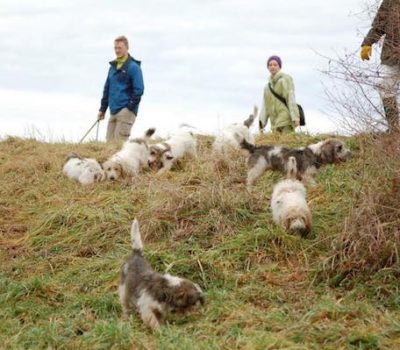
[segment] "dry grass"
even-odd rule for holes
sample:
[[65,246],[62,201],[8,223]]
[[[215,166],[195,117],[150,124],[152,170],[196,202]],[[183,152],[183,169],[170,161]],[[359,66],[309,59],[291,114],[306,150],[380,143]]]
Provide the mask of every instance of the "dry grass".
[[334,241],[332,254],[326,262],[325,270],[332,276],[336,277],[335,283],[353,277],[368,278],[373,274],[383,269],[393,269],[393,273],[399,275],[400,259],[400,166],[400,140],[390,135],[384,135],[378,138],[365,137],[362,141],[363,147],[369,151],[362,153],[364,166],[363,173],[364,183],[353,208],[350,214],[345,220],[343,230]]
[[[243,181],[246,174],[243,154],[239,151],[228,160],[214,157],[210,154],[211,137],[200,137],[199,159],[185,161],[175,170],[159,178],[150,172],[144,173],[133,182],[123,181],[84,187],[63,177],[61,173],[64,157],[70,151],[104,160],[118,148],[119,144],[47,144],[36,141],[10,138],[0,142],[0,295],[0,340],[3,347],[9,349],[31,348],[38,349],[276,349],[392,349],[399,346],[400,323],[399,310],[400,303],[396,293],[397,282],[384,268],[350,290],[347,285],[331,288],[326,281],[315,278],[322,260],[338,251],[332,249],[331,242],[341,234],[346,217],[364,201],[363,189],[381,174],[365,161],[371,159],[374,149],[360,137],[346,140],[357,156],[345,165],[324,167],[318,177],[318,186],[309,190],[309,202],[313,215],[314,227],[312,237],[305,239],[289,235],[272,222],[268,203],[273,186],[283,175],[271,172],[264,175],[251,194],[246,191]],[[140,220],[145,243],[145,255],[156,269],[189,278],[199,283],[206,293],[206,304],[203,309],[184,317],[172,317],[159,334],[153,334],[134,316],[128,321],[121,320],[117,291],[119,265],[130,252],[129,235],[130,222],[135,216]],[[259,138],[258,143],[274,142],[294,146],[317,142],[324,137],[299,134],[287,136],[265,135]],[[391,191],[389,182],[378,181],[377,188],[386,188],[382,195]],[[372,197],[376,205],[385,198]],[[399,263],[392,259],[392,270]],[[379,298],[373,293],[379,287]],[[351,232],[347,223],[346,232]]]

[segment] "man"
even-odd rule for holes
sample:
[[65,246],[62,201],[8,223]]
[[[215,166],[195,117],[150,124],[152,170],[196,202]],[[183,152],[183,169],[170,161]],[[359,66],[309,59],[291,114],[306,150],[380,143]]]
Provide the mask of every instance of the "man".
[[372,53],[372,45],[380,40],[383,35],[385,35],[381,56],[381,77],[378,86],[384,109],[385,115],[389,128],[389,132],[395,131],[399,131],[399,112],[397,102],[397,97],[399,89],[400,73],[400,0],[384,0],[380,6],[373,22],[372,27],[363,41],[361,51],[361,56],[362,60],[369,60]]
[[125,140],[129,138],[131,129],[136,118],[141,97],[144,91],[143,79],[140,64],[141,62],[134,59],[129,55],[129,44],[126,36],[120,36],[115,39],[114,44],[115,53],[117,58],[110,62],[110,66],[101,101],[101,106],[98,115],[98,120],[104,119],[107,108],[110,107],[110,116],[108,124],[106,137],[107,141],[115,139],[120,139]]

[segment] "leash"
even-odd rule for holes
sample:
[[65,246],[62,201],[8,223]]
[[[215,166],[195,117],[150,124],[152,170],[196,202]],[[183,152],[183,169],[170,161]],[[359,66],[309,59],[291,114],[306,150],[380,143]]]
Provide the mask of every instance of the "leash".
[[96,131],[96,142],[98,142],[99,127],[100,121],[99,119],[98,121]]
[[81,139],[79,142],[79,144],[83,142],[83,141],[90,132],[96,125],[97,123],[97,128],[96,139],[97,141],[98,136],[98,132],[99,122],[101,121],[97,120],[95,122],[85,134]]

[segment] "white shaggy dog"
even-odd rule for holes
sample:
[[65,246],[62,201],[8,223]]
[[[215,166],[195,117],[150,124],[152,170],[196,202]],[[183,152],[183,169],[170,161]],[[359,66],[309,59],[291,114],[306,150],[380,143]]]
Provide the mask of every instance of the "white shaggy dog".
[[63,167],[63,174],[68,177],[75,180],[79,181],[83,185],[88,185],[93,183],[102,181],[106,179],[105,173],[100,164],[95,159],[89,158],[83,158],[75,153],[71,153],[66,157],[66,161]]
[[106,173],[107,179],[112,180],[116,180],[120,177],[131,177],[136,176],[143,167],[147,167],[148,163],[149,151],[148,141],[155,131],[155,128],[151,128],[147,130],[142,138],[128,139],[123,145],[122,149],[113,155],[110,159],[103,163],[103,168]]
[[283,180],[274,186],[271,201],[271,207],[274,221],[285,228],[288,232],[298,234],[304,237],[310,232],[312,223],[312,216],[306,200],[306,189],[302,183],[295,179],[297,175],[297,167],[295,157],[289,157],[288,162],[288,175],[289,179]]
[[187,155],[194,157],[197,157],[197,142],[192,132],[188,131],[180,131],[164,142],[150,145],[150,155],[148,161],[150,167],[158,170],[158,174],[164,173],[170,170],[177,161]]
[[216,138],[213,144],[213,152],[221,154],[232,149],[240,149],[240,140],[245,140],[250,143],[254,143],[254,136],[250,132],[250,128],[257,116],[258,111],[257,106],[254,106],[253,113],[242,123],[235,123],[223,128],[219,134]]
[[131,231],[132,253],[121,267],[119,290],[119,296],[122,306],[124,315],[127,316],[136,309],[139,313],[144,323],[154,330],[158,330],[163,322],[166,312],[185,312],[196,306],[204,303],[203,295],[202,291],[198,285],[186,279],[168,274],[161,274],[154,271],[143,255],[143,244],[141,238],[138,221],[135,219],[132,224]]

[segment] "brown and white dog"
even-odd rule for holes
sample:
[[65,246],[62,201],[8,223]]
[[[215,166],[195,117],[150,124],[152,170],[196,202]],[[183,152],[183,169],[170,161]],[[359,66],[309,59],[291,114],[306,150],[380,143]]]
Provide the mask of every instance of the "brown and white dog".
[[295,157],[291,156],[288,160],[288,178],[277,183],[274,187],[271,199],[271,206],[274,222],[284,227],[289,233],[298,234],[303,237],[307,236],[311,229],[312,223],[312,219],[311,212],[307,203],[306,197],[307,193],[304,185],[300,181],[296,179],[297,175],[297,166]]
[[204,303],[203,294],[199,286],[185,279],[167,274],[161,274],[154,271],[143,255],[143,247],[138,222],[135,218],[131,227],[132,255],[128,257],[124,264],[122,265],[120,274],[121,278],[119,288],[119,295],[125,317],[129,315],[136,309],[139,313],[144,323],[154,330],[158,330],[163,322],[166,312],[184,312],[188,311],[194,307]]
[[102,165],[108,180],[116,180],[121,177],[132,177],[138,174],[141,169],[148,166],[149,149],[148,142],[150,138],[155,132],[155,128],[151,128],[147,130],[142,138],[136,138],[125,141],[121,150],[116,153]]
[[79,181],[83,185],[87,185],[102,181],[106,179],[105,173],[102,167],[96,159],[90,158],[84,158],[76,153],[71,153],[66,156],[66,161],[63,167],[63,174],[68,177],[75,180]]
[[150,154],[148,161],[150,168],[157,169],[159,174],[169,171],[177,161],[187,155],[197,158],[197,142],[192,132],[188,131],[183,131],[181,130],[164,142],[153,144],[149,146]]
[[250,187],[255,184],[256,180],[267,170],[278,170],[283,172],[287,172],[288,159],[293,156],[296,160],[297,174],[297,178],[311,184],[315,184],[314,178],[321,165],[344,162],[349,158],[351,154],[349,150],[341,140],[332,138],[304,147],[292,149],[284,146],[274,145],[255,145],[248,142],[244,139],[241,140],[241,147],[249,152],[249,156],[247,160],[248,171],[247,178],[247,186]]

